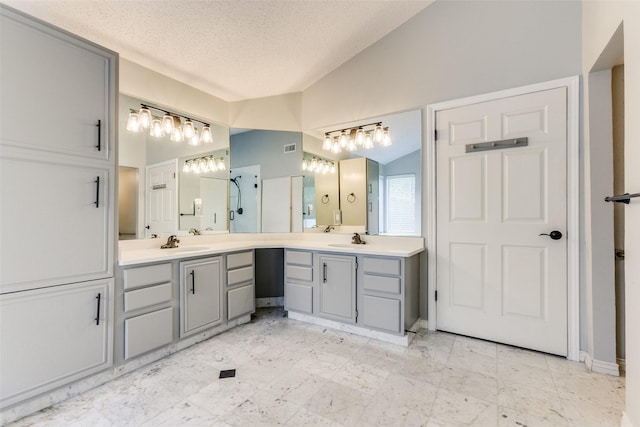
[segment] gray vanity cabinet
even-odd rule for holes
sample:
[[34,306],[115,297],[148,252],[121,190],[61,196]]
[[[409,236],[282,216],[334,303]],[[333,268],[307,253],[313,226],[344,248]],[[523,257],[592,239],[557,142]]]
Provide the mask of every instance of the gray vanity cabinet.
[[362,256],[359,274],[360,291],[359,297],[360,316],[358,320],[359,324],[366,327],[400,335],[404,335],[405,329],[409,329],[419,317],[418,284],[419,264],[418,257],[402,258]]
[[226,254],[227,270],[227,319],[231,320],[241,316],[255,312],[255,293],[254,270],[254,251],[246,251],[242,252]]
[[124,359],[127,360],[139,355],[171,343],[174,339],[173,326],[174,322],[172,264],[168,263],[129,268],[123,271],[123,311],[125,316],[124,325]]
[[356,257],[328,254],[318,254],[318,265],[319,273],[317,291],[317,314],[322,317],[347,323],[355,323],[357,315],[356,306]]
[[207,329],[222,323],[224,319],[222,314],[223,304],[223,297],[222,286],[223,280],[222,256],[206,258],[180,262],[180,337],[182,338]]
[[313,306],[314,262],[313,252],[309,251],[293,250],[286,249],[285,254],[285,272],[284,295],[284,305],[285,309],[306,314],[312,314],[314,310]]

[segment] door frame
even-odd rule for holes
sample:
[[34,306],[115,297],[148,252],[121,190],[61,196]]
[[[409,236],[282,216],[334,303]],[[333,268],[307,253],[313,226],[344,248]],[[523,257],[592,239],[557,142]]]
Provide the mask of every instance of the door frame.
[[[179,198],[178,194],[179,190],[178,158],[168,160],[156,163],[145,166],[145,220],[144,228],[149,225],[149,184],[148,180],[149,168],[158,167],[168,165],[174,165],[175,185],[174,201],[176,208],[176,214],[174,220],[175,230],[176,234],[179,230],[179,214],[180,210],[179,203]],[[144,238],[149,238],[150,230],[143,228]]]
[[423,206],[426,217],[426,240],[428,269],[427,280],[428,329],[437,330],[437,311],[435,293],[437,286],[436,263],[437,257],[436,186],[437,166],[435,133],[436,115],[439,111],[479,103],[541,91],[563,87],[567,88],[567,285],[567,359],[577,361],[580,357],[580,347],[579,264],[580,225],[579,218],[580,195],[579,168],[579,126],[580,76],[565,78],[474,96],[434,104],[426,105],[426,149],[424,153],[423,163],[426,167],[426,199]]

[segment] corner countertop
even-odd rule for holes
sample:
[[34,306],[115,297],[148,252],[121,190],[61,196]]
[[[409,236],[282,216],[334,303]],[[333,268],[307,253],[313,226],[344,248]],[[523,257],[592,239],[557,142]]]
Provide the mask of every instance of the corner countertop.
[[119,241],[118,254],[118,265],[127,266],[162,261],[167,261],[262,248],[300,249],[356,255],[360,254],[401,257],[410,257],[424,251],[424,239],[419,237],[373,236],[365,235],[361,238],[367,243],[363,245],[351,245],[351,235],[344,234],[304,233],[259,233],[255,234],[223,234],[192,236],[179,236],[180,242],[177,249],[159,249],[165,243],[167,238],[130,240]]

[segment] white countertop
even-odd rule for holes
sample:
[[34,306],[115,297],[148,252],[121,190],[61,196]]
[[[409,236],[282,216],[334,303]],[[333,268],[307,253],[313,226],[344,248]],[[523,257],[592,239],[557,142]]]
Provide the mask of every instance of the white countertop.
[[403,257],[409,257],[424,251],[424,241],[423,237],[361,236],[367,244],[361,245],[351,245],[351,235],[344,234],[318,233],[258,233],[256,234],[224,234],[193,236],[179,236],[178,248],[172,249],[160,249],[161,244],[166,243],[166,238],[130,240],[119,241],[118,262],[120,266],[127,266],[151,262],[164,261],[218,254],[222,253],[261,248],[272,248],[301,249],[357,255],[358,254]]

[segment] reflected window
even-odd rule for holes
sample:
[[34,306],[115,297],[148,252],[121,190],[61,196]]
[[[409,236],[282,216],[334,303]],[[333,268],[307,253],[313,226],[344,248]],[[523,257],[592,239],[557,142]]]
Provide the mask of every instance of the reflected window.
[[399,235],[416,234],[416,221],[415,174],[407,174],[405,175],[395,175],[386,177],[386,191],[385,228],[387,234]]

